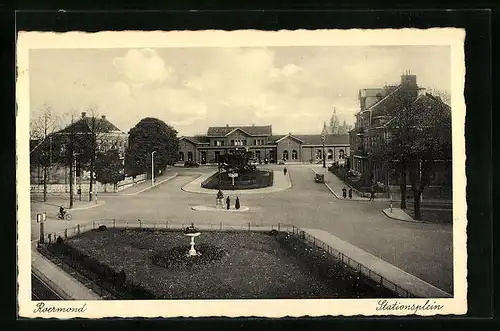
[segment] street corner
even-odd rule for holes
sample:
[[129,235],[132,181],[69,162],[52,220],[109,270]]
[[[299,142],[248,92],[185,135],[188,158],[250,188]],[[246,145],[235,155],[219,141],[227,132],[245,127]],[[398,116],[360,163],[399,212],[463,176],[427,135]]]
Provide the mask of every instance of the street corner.
[[403,210],[399,208],[385,208],[387,209],[383,209],[383,213],[388,217],[395,220],[407,222],[420,223],[425,223],[427,222],[419,221],[415,220]]
[[242,206],[238,209],[233,208],[229,209],[221,207],[209,206],[197,205],[199,206],[192,206],[191,209],[197,211],[209,211],[228,212],[245,212],[250,210],[251,209],[247,206]]

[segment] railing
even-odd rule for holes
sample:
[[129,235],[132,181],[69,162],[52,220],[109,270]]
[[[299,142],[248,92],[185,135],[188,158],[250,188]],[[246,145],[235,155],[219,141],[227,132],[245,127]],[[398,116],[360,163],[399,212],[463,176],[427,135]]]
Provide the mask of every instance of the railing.
[[[44,232],[43,242],[48,244],[56,242],[57,238],[60,237],[65,240],[73,237],[88,231],[95,230],[104,225],[108,228],[135,229],[165,230],[176,231],[180,231],[191,225],[193,222],[175,222],[163,221],[141,220],[142,219],[134,220],[101,219],[83,224],[78,224],[75,226],[69,227],[61,231]],[[209,222],[200,223],[198,221],[195,225],[198,230],[205,231],[238,231],[267,232],[273,230],[280,232],[292,232],[293,225],[279,223],[268,225],[260,225],[249,222],[238,224],[222,222],[215,223]]]
[[381,275],[358,262],[352,259],[320,240],[299,228],[292,226],[291,233],[298,236],[307,242],[333,256],[345,268],[350,270],[348,271],[357,273],[369,278],[381,286],[395,293],[401,297],[412,298],[416,297],[415,295],[391,281],[385,278]]

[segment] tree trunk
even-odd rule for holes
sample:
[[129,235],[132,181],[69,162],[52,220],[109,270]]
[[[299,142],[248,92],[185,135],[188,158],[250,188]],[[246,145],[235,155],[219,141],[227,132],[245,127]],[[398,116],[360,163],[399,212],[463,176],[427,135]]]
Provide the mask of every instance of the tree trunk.
[[419,189],[415,189],[413,190],[414,208],[414,219],[417,220],[421,220],[421,207],[420,209],[421,201],[421,190]]
[[[74,191],[73,184],[73,162],[72,156],[71,154],[69,165],[69,173],[70,171],[69,177],[70,199],[69,208],[71,209],[73,206],[73,189]],[[69,152],[72,153],[72,151]]]
[[407,175],[406,172],[406,167],[405,165],[401,165],[401,170],[400,179],[401,177],[400,185],[401,203],[400,208],[402,209],[406,209],[406,193],[407,183],[406,179]]
[[47,166],[43,166],[43,201],[46,202],[47,200]]

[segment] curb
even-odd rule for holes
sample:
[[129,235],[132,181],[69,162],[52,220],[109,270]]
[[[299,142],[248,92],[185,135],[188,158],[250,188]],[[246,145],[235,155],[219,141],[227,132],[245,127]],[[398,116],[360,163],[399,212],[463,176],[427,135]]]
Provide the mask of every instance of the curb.
[[131,196],[139,194],[144,192],[148,190],[158,186],[164,183],[165,182],[170,180],[178,176],[178,173],[175,173],[175,174],[157,183],[153,186],[147,187],[137,192],[127,194],[123,194],[123,196]]
[[412,220],[408,220],[400,218],[393,216],[392,215],[388,208],[384,209],[382,211],[388,218],[404,222],[411,223],[424,224],[428,224],[429,222],[422,221],[418,221],[413,219]]
[[[207,206],[192,206],[191,209],[197,211],[205,211],[212,212],[210,211],[221,212],[245,212],[250,210],[251,209],[247,206],[241,206],[238,210],[233,208],[233,209],[220,208],[216,208]],[[205,209],[196,209],[198,208],[207,208]]]
[[93,208],[98,207],[105,204],[106,203],[103,199],[102,201],[98,201],[98,202],[99,203],[84,207],[80,207],[68,209],[70,211],[74,211],[85,210]]
[[[271,188],[269,187],[256,189],[240,190],[222,190],[228,194],[238,194],[242,195],[257,194],[266,194],[283,192],[291,189],[293,185],[289,173],[286,174],[289,180],[289,185],[286,187],[278,190],[258,191],[256,190],[263,190]],[[208,189],[202,188],[194,190],[185,189],[195,181],[205,174],[201,174],[192,181],[181,187],[181,190],[188,193],[201,194],[216,194],[216,191],[213,189]],[[272,170],[273,172],[278,170]],[[213,175],[209,175],[208,178]],[[274,186],[274,182],[273,184],[272,189]],[[200,173],[195,173],[198,174]]]

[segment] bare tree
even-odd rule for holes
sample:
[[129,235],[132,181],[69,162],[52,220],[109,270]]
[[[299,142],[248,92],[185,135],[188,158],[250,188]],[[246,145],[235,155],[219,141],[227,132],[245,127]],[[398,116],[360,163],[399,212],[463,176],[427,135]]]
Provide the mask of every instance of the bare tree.
[[32,143],[30,147],[30,163],[39,169],[41,166],[43,173],[43,202],[47,201],[47,185],[50,167],[52,163],[52,134],[59,128],[60,118],[52,110],[51,106],[44,105],[30,121],[30,138]]

